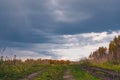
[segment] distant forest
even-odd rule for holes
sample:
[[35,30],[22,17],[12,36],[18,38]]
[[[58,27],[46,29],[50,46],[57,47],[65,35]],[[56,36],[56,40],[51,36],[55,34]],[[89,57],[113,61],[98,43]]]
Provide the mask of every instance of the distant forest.
[[90,54],[89,58],[91,61],[98,62],[104,62],[109,61],[111,63],[115,64],[119,64],[120,62],[120,35],[116,37],[114,37],[114,39],[109,43],[109,47],[108,48],[104,47],[100,47],[95,51]]

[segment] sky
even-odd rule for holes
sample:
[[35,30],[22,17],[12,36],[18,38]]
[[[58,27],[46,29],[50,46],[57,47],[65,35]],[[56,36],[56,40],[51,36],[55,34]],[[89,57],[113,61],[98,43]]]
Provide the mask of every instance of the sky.
[[92,51],[96,50],[99,46],[104,46],[108,47],[110,41],[116,36],[120,34],[120,0],[67,0],[0,0],[0,55],[4,56],[13,57],[13,54],[14,55],[18,56],[16,57],[22,59],[30,58],[39,59],[37,58],[48,59],[55,59],[62,60],[60,59],[76,61],[79,60],[84,57],[88,57]]

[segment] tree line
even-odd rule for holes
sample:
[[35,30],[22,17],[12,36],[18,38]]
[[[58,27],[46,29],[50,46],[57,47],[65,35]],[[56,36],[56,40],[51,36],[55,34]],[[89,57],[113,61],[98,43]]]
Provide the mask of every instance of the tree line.
[[108,48],[104,47],[100,47],[96,50],[90,54],[89,59],[90,59],[97,62],[101,62],[108,61],[115,64],[119,64],[120,62],[120,35],[116,37],[115,35],[114,39],[109,43],[109,47]]

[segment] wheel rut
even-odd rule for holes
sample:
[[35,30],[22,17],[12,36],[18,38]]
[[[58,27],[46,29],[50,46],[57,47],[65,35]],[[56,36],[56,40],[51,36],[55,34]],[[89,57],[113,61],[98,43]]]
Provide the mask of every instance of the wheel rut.
[[75,80],[75,79],[71,73],[71,72],[68,68],[64,74],[63,79],[64,80]]
[[40,70],[27,76],[24,78],[18,80],[33,80],[43,72],[49,68],[44,68]]
[[91,66],[82,65],[80,68],[81,68],[85,71],[103,80],[120,80],[120,73],[119,73],[115,71],[105,69],[97,67]]

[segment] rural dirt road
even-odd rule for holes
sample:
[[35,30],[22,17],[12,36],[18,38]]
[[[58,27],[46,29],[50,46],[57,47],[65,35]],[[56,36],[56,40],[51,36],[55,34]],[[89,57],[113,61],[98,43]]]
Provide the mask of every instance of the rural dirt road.
[[68,68],[64,74],[63,79],[64,80],[75,80],[72,74],[71,73],[71,72]]
[[40,75],[43,71],[47,70],[49,68],[44,68],[36,72],[29,75],[22,79],[18,79],[21,80],[35,80],[33,79]]
[[105,69],[97,67],[91,66],[84,66],[86,65],[80,67],[85,71],[86,71],[95,76],[103,80],[120,80],[120,73],[119,73],[115,71]]

